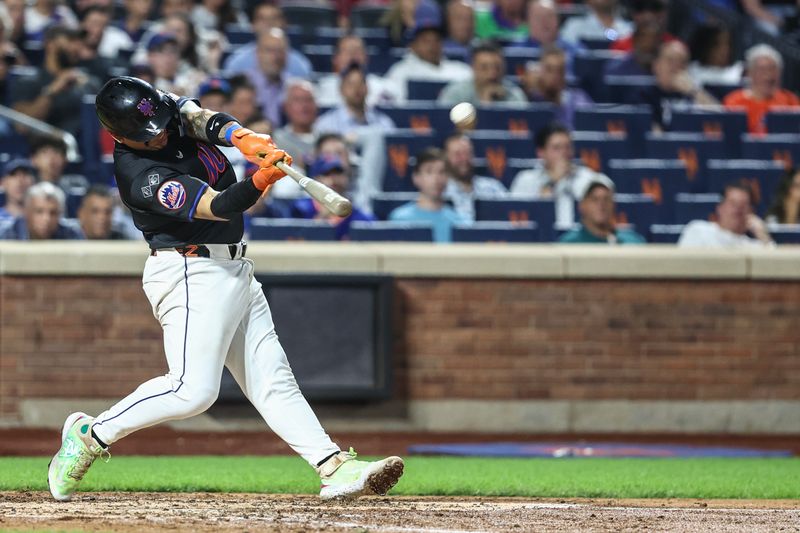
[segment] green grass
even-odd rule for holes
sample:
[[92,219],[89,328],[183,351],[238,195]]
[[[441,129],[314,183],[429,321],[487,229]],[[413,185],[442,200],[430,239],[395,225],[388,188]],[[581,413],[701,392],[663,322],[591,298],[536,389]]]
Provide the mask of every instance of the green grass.
[[[408,495],[460,495],[570,497],[661,498],[669,497],[706,498],[800,499],[800,458],[776,459],[501,459],[434,457],[411,457],[406,460],[406,473],[392,493]],[[82,491],[194,491],[227,492],[317,493],[319,481],[313,470],[298,457],[221,457],[217,456],[165,457],[115,456],[109,463],[96,462],[83,481]],[[0,490],[46,490],[46,473],[48,458],[7,458],[0,458]]]

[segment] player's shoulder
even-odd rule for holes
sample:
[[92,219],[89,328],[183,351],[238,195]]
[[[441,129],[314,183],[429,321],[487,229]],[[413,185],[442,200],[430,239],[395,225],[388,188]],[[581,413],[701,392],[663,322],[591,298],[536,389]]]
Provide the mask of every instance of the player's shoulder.
[[155,162],[134,151],[128,149],[122,145],[117,145],[114,152],[114,170],[117,180],[133,180],[144,171],[153,166]]

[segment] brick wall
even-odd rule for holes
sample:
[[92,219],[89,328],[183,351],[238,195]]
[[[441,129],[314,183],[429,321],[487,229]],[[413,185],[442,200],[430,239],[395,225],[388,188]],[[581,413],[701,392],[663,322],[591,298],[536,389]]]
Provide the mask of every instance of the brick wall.
[[[619,399],[676,400],[800,400],[800,302],[800,284],[793,282],[731,281],[477,280],[398,279],[396,283],[395,358],[396,396],[417,399],[542,399],[565,400]],[[1,276],[0,281],[0,419],[17,420],[20,398],[115,398],[125,394],[145,380],[165,372],[160,329],[141,290],[139,277],[94,278]]]

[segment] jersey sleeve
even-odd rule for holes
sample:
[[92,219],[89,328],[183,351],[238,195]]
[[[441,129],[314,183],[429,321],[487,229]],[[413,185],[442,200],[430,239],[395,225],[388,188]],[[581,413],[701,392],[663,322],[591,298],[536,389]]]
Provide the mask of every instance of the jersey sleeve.
[[193,220],[198,203],[208,184],[200,179],[163,167],[153,166],[139,171],[134,175],[129,175],[130,188],[129,193],[130,202],[132,206],[152,214],[174,218],[186,221]]

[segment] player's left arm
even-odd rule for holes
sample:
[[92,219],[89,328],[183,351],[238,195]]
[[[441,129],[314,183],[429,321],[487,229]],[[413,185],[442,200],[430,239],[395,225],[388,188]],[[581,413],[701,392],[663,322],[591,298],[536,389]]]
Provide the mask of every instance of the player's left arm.
[[234,145],[226,136],[229,130],[242,128],[233,116],[224,113],[202,108],[193,100],[187,98],[179,98],[177,103],[187,134],[192,138],[217,145],[228,146]]

